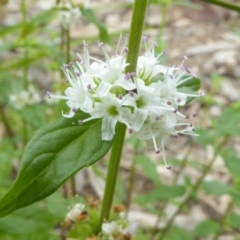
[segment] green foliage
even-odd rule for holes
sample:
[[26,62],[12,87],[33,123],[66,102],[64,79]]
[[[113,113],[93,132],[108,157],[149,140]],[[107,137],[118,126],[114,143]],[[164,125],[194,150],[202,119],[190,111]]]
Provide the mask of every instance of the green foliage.
[[110,43],[110,37],[107,30],[106,26],[97,18],[92,10],[88,8],[81,8],[82,15],[90,22],[94,24],[98,29],[99,31],[99,36],[100,40],[106,43]]
[[101,121],[95,120],[79,126],[77,121],[80,119],[84,119],[88,116],[80,112],[70,119],[63,118],[40,129],[36,133],[26,146],[22,159],[19,174],[13,186],[10,190],[0,201],[0,218],[19,208],[29,205],[46,197],[53,193],[64,182],[71,176],[79,170],[92,164],[104,156],[111,146],[112,142],[102,141],[101,136]]
[[22,110],[21,109],[21,113],[22,115],[24,120],[31,126],[33,130],[37,130],[38,129],[47,123],[46,122],[46,121],[44,113],[46,110],[48,106],[47,105],[39,104],[36,104],[32,105],[28,105],[24,106]]
[[197,235],[195,236],[200,236],[205,237],[219,230],[219,225],[215,222],[212,220],[206,220],[202,222],[198,225],[196,227],[194,231],[194,233]]
[[216,195],[220,195],[227,194],[228,192],[229,187],[222,183],[217,181],[205,181],[207,182],[203,182],[202,186],[203,188],[206,192],[207,193]]
[[225,151],[224,150],[223,157],[224,161],[226,166],[230,172],[233,177],[237,179],[240,179],[240,160],[235,151],[229,149]]
[[136,164],[138,164],[142,169],[146,175],[151,181],[157,185],[155,186],[159,186],[160,182],[159,177],[159,175],[156,170],[156,166],[152,161],[151,159],[146,156],[142,155],[139,155],[135,157]]
[[214,124],[218,137],[221,136],[227,135],[240,136],[240,120],[239,109],[229,108],[230,109],[226,109],[222,114],[221,117],[216,120]]
[[173,228],[169,234],[169,236],[167,236],[166,240],[184,240],[182,239],[187,240],[194,240],[193,234],[190,233],[183,229],[179,228]]
[[152,191],[138,196],[139,197],[136,197],[135,201],[142,205],[149,204],[149,203],[152,204],[157,201],[171,199],[177,197],[179,197],[183,195],[185,191],[185,187],[183,186],[177,186],[161,185],[161,186],[156,188]]
[[227,219],[227,222],[230,226],[235,228],[239,228],[240,224],[240,215],[233,213],[229,214],[229,215]]
[[[3,240],[5,235],[11,235],[13,240],[18,239],[29,239],[30,235],[34,239],[44,239],[53,240],[49,234],[49,233],[56,223],[56,220],[54,221],[50,214],[41,207],[35,204],[28,207],[17,211],[13,214],[3,219],[0,219],[0,238]],[[58,239],[60,238],[55,238]]]
[[[200,89],[201,83],[200,79],[196,78],[192,78],[194,79],[189,79],[189,80],[183,83],[178,86],[178,89],[180,92],[192,94],[197,94],[197,91]],[[188,103],[194,99],[194,97],[188,97],[187,99],[187,103]],[[187,76],[183,76],[184,79]]]

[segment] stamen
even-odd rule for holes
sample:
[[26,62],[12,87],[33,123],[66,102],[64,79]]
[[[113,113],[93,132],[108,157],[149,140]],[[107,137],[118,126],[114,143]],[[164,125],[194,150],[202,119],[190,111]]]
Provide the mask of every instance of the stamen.
[[166,168],[169,170],[171,169],[171,166],[168,165],[166,160],[164,146],[164,140],[162,140],[162,151],[164,163]]
[[197,77],[195,73],[191,73],[193,77],[193,78],[197,78]]
[[160,151],[157,146],[155,136],[152,137],[152,138],[155,150],[155,153],[158,154],[160,153]]
[[148,41],[148,37],[144,35],[143,37],[142,35],[142,40],[143,42],[147,42]]
[[179,136],[178,134],[174,134],[174,136],[176,139],[180,137]]
[[48,90],[46,93],[49,99],[51,99],[51,94]]
[[195,113],[191,116],[196,117],[198,115]]
[[188,74],[192,73],[191,72],[190,68],[186,67],[185,69]]
[[130,73],[126,73],[125,77],[124,78],[125,80],[129,80],[131,78],[131,74]]
[[99,48],[103,48],[101,47],[105,44],[102,42],[98,42],[97,44]]
[[136,76],[135,72],[131,72],[130,75],[131,77],[135,77]]
[[133,133],[133,129],[131,128],[128,129],[129,134],[132,134]]
[[118,97],[121,101],[123,99],[123,95],[121,94],[120,93]]
[[124,53],[128,53],[129,51],[130,50],[126,47],[123,48]]
[[154,48],[157,47],[157,43],[156,42],[152,42],[152,45]]
[[186,119],[190,118],[188,117],[190,116],[186,116],[181,113],[176,109],[175,108],[174,113],[176,113],[180,116]]
[[133,91],[129,91],[130,96],[133,97],[134,96],[134,92]]

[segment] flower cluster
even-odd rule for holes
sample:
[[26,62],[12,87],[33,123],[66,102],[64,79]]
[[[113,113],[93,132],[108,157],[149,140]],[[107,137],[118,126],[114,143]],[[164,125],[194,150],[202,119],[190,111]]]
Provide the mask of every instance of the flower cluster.
[[165,140],[170,136],[178,137],[180,134],[195,135],[192,123],[179,123],[178,117],[186,119],[189,118],[178,111],[179,107],[185,105],[188,97],[197,97],[202,95],[202,93],[191,94],[179,91],[178,87],[188,81],[195,77],[189,68],[183,66],[187,57],[183,57],[182,63],[178,66],[166,67],[159,63],[163,52],[155,56],[155,50],[156,44],[152,43],[151,47],[147,47],[147,37],[142,38],[146,51],[144,55],[138,57],[137,67],[135,72],[129,72],[125,73],[125,69],[128,64],[126,61],[126,56],[128,52],[128,48],[124,46],[120,53],[116,53],[113,57],[109,57],[103,43],[99,42],[98,45],[102,50],[105,57],[105,61],[89,56],[87,45],[84,42],[84,53],[82,58],[79,54],[75,61],[65,65],[62,68],[70,85],[66,90],[64,96],[48,95],[56,98],[65,99],[70,110],[69,114],[63,114],[64,117],[71,118],[79,108],[83,112],[89,113],[90,117],[86,119],[80,119],[78,124],[83,124],[94,119],[102,119],[102,140],[111,140],[115,134],[115,129],[117,122],[123,123],[127,126],[129,133],[133,133],[135,137],[141,140],[145,140],[155,148],[156,154],[162,150],[166,167],[169,168],[165,160],[164,149]]
[[80,203],[76,204],[75,204],[72,209],[68,212],[65,218],[65,222],[76,222],[80,220],[85,217],[86,213],[85,209],[85,205]]
[[132,239],[132,235],[133,237],[136,233],[138,226],[138,221],[137,223],[136,219],[132,219],[128,216],[127,218],[125,212],[120,212],[118,216],[115,221],[109,222],[104,222],[101,227],[102,227],[102,236],[104,236],[104,239],[114,240],[115,239]]
[[57,6],[59,10],[58,15],[59,20],[64,28],[67,29],[68,29],[71,24],[76,22],[79,18],[81,16],[81,12],[78,7],[73,7],[70,1],[66,0],[62,0]]
[[41,97],[38,92],[33,85],[30,84],[26,90],[21,91],[16,94],[14,94],[10,95],[10,101],[11,103],[15,108],[20,110],[21,109],[25,106],[28,105],[33,105],[41,102]]

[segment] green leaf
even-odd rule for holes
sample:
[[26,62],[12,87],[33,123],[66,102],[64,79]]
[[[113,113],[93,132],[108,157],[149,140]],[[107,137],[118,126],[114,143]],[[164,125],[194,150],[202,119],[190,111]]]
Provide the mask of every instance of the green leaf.
[[154,183],[159,186],[160,182],[159,178],[159,174],[157,173],[156,166],[152,161],[151,159],[146,156],[142,155],[143,156],[136,156],[135,160],[138,165],[140,165],[142,169],[148,178],[152,180],[153,182]]
[[229,135],[240,136],[240,118],[239,109],[236,109],[230,108],[226,110],[225,110],[221,116],[221,117],[216,120],[215,124],[215,128],[218,135],[221,136]]
[[20,37],[21,39],[25,39],[28,35],[34,31],[39,30],[39,27],[42,26],[43,26],[50,22],[50,21],[54,16],[55,11],[56,13],[56,8],[52,8],[52,9],[45,11],[40,12],[39,14],[35,16],[25,25],[24,26],[21,33]]
[[206,220],[202,222],[196,226],[195,230],[195,234],[198,236],[207,236],[218,231],[219,229],[219,225],[215,222],[212,220]]
[[[196,78],[191,78],[193,79],[190,79],[184,82],[178,86],[178,91],[180,92],[192,94],[199,94],[196,92],[200,89],[201,83],[200,79]],[[188,97],[187,99],[187,103],[188,103],[194,99],[194,97]],[[186,76],[183,76],[183,78],[186,78]]]
[[171,198],[179,197],[183,195],[185,191],[185,187],[183,186],[175,186],[161,185],[161,186],[155,189],[151,192],[140,195],[135,199],[139,204],[144,205],[149,203],[153,203],[160,200],[173,199]]
[[2,66],[0,66],[0,71],[6,71],[11,70],[16,68],[20,68],[26,65],[29,65],[36,61],[41,59],[49,55],[49,53],[47,52],[38,52],[38,53],[31,57],[30,57],[27,59],[14,60],[11,64],[6,64]]
[[239,206],[240,206],[240,192],[236,190],[232,189],[229,189],[229,193],[231,196],[234,202]]
[[225,151],[224,152],[222,155],[226,166],[230,172],[233,177],[239,179],[240,179],[240,160],[235,151],[229,149]]
[[35,204],[33,205],[28,207],[23,210],[19,210],[3,219],[0,219],[0,234],[7,234],[11,235],[22,234],[28,234],[40,230],[45,232],[49,230],[54,226],[54,222],[50,214],[49,214],[41,208]]
[[235,228],[239,228],[240,224],[240,215],[233,213],[232,213],[228,216],[227,221],[230,225],[230,226]]
[[210,145],[214,145],[214,144],[217,139],[217,137],[216,137],[214,132],[210,131],[209,129],[197,128],[196,129],[196,133],[200,135],[196,138],[195,138],[198,142],[199,143],[204,146]]
[[179,228],[172,228],[170,233],[168,235],[166,239],[167,240],[194,240],[194,238],[192,234],[183,229]]
[[110,148],[112,144],[112,141],[102,141],[101,136],[101,120],[95,120],[87,122],[82,125],[78,125],[78,120],[87,118],[89,115],[78,111],[73,118],[62,118],[55,122],[49,124],[38,130],[36,133],[26,146],[22,159],[18,176],[13,186],[5,196],[0,201],[0,218],[10,213],[15,210],[31,204],[48,196],[58,189],[59,186],[65,182],[68,178],[81,169],[92,164],[104,156]]
[[216,195],[220,195],[227,194],[228,192],[229,187],[222,183],[217,181],[206,181],[202,183],[202,188],[208,193]]
[[87,8],[81,8],[82,15],[90,22],[94,24],[98,28],[99,32],[99,36],[100,40],[104,42],[105,43],[110,43],[110,37],[107,30],[106,26],[99,20],[91,9]]
[[22,110],[21,109],[21,113],[22,115],[24,120],[35,130],[39,129],[41,127],[45,124],[45,115],[44,113],[47,107],[47,105],[41,104],[34,104],[32,105],[28,105],[24,106]]

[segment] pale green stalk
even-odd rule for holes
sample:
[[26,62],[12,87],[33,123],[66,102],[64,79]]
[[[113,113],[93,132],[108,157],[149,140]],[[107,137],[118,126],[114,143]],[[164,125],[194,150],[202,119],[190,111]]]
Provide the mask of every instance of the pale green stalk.
[[[27,91],[28,89],[28,77],[29,65],[28,61],[29,55],[28,42],[27,35],[24,40],[24,60],[25,62],[23,72],[23,85],[25,90]],[[27,8],[25,0],[23,0],[21,1],[21,5],[22,19],[23,17],[22,22],[23,27],[24,29],[27,25]],[[28,139],[28,125],[24,118],[23,120],[22,118],[23,124],[23,143],[26,144]]]
[[[123,145],[125,136],[126,126],[120,123],[118,123],[116,127],[116,131],[110,157],[107,176],[105,189],[100,217],[97,231],[100,232],[103,221],[109,219],[110,212],[114,195],[115,188],[118,172],[120,162],[122,154]],[[129,51],[128,53],[126,62],[129,63],[125,70],[126,73],[135,72],[136,67],[137,63],[139,49],[142,35],[142,31],[144,20],[147,4],[147,0],[135,0],[133,11],[129,41],[128,47]]]

